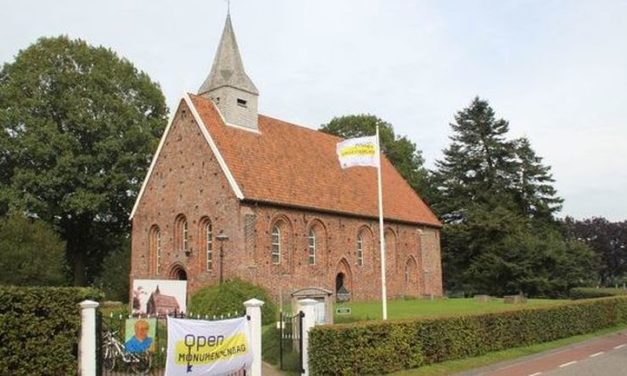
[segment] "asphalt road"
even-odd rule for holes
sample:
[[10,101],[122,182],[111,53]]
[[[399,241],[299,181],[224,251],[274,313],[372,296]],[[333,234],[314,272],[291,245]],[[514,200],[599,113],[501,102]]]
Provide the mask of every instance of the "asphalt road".
[[610,350],[610,351],[591,354],[585,359],[564,366],[555,370],[543,373],[535,376],[618,376],[627,375],[627,346],[623,346],[622,348]]
[[457,376],[623,376],[627,375],[627,330],[602,337],[535,355],[514,360],[500,363],[487,367],[460,374]]

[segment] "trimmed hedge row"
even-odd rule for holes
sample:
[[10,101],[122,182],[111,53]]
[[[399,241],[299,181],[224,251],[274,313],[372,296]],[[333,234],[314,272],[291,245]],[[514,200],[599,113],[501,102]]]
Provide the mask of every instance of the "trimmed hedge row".
[[566,303],[562,305],[497,313],[430,319],[370,322],[344,325],[318,326],[311,330],[309,348],[311,375],[354,375],[383,374],[405,369],[410,369],[437,362],[481,355],[486,353],[524,345],[545,342],[590,332],[627,321],[627,296],[598,299]]
[[16,287],[0,286],[0,375],[68,375],[77,374],[78,364],[77,352],[80,329],[80,310],[78,303],[86,299],[99,300],[103,297],[100,291],[88,288],[50,287]]
[[573,299],[588,299],[606,297],[614,296],[627,295],[627,289],[617,288],[574,288],[570,290],[570,297]]

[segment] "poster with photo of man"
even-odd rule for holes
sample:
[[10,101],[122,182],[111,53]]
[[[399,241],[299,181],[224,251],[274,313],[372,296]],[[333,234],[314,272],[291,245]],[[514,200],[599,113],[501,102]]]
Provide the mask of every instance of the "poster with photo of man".
[[125,325],[125,350],[128,352],[139,352],[154,351],[155,347],[155,343],[154,340],[156,332],[156,318],[139,318],[137,319],[127,319]]
[[171,280],[133,279],[131,306],[132,306],[132,311],[135,316],[147,315],[152,316],[159,316],[186,313],[187,281]]

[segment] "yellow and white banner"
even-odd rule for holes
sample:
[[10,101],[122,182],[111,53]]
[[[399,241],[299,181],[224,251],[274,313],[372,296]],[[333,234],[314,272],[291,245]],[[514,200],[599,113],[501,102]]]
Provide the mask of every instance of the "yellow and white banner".
[[246,317],[219,321],[212,321],[168,318],[167,323],[168,330],[167,357],[165,375],[170,376],[186,375],[193,376],[243,374],[244,369],[249,373],[253,358],[251,348],[249,322]]
[[339,161],[342,168],[346,168],[356,166],[368,166],[377,167],[379,164],[379,152],[377,146],[377,136],[366,136],[368,137],[363,137],[348,139],[337,144],[336,149]]

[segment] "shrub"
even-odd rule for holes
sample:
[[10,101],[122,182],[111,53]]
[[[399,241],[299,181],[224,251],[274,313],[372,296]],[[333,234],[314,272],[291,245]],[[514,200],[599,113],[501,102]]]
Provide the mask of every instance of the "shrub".
[[130,245],[124,244],[121,249],[113,250],[105,257],[100,274],[94,279],[94,285],[105,293],[106,299],[124,302],[128,302],[129,298],[129,288],[130,261],[131,257],[130,250]]
[[0,271],[0,284],[26,286],[63,285],[65,281],[64,272],[64,256],[65,244],[50,225],[40,220],[26,218],[19,214],[15,213],[7,217],[0,219]]
[[432,319],[420,319],[397,321],[383,321],[341,325],[319,326],[311,330],[309,348],[311,374],[316,375],[350,375],[383,374],[443,361],[481,355],[486,353],[529,344],[545,342],[593,331],[627,321],[627,297],[612,297],[608,298],[571,302],[554,306],[505,312]]
[[78,303],[86,299],[99,300],[103,295],[97,290],[86,288],[52,287],[0,287],[0,357],[0,375],[65,375],[76,374],[78,361],[77,357],[80,326],[80,310]]
[[262,321],[264,325],[277,321],[277,309],[269,294],[262,288],[245,281],[238,279],[233,279],[227,281],[220,285],[211,286],[200,289],[192,295],[190,305],[187,310],[193,314],[216,316],[232,314],[237,311],[241,313],[245,311],[244,302],[252,298],[255,298],[263,301],[262,312]]
[[588,299],[606,297],[622,295],[627,295],[627,289],[615,288],[574,288],[570,290],[570,295],[571,299]]

